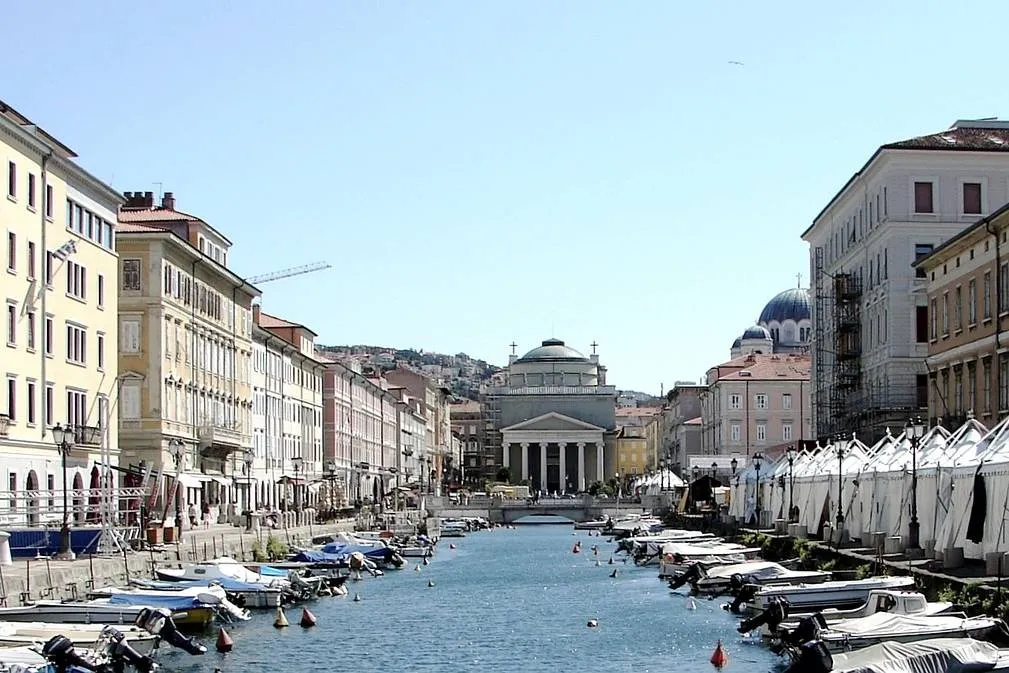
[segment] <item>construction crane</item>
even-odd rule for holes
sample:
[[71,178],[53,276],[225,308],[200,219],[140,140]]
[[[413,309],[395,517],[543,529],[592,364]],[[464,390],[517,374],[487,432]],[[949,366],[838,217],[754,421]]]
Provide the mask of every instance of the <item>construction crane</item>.
[[290,277],[319,271],[331,268],[330,264],[326,262],[317,262],[310,264],[286,269],[270,273],[250,277],[245,279],[250,283],[255,285]]

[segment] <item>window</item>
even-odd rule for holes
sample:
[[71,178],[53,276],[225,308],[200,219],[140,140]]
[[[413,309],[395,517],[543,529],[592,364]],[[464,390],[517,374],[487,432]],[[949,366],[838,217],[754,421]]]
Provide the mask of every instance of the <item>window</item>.
[[45,342],[45,353],[47,357],[52,357],[54,353],[54,339],[53,316],[47,315],[45,319],[45,332],[44,336]]
[[985,319],[991,319],[991,271],[986,271],[983,277],[983,298],[982,296],[983,308],[982,317]]
[[[919,262],[933,252],[934,248],[933,244],[915,244],[914,253],[915,263]],[[926,278],[927,274],[924,268],[920,267],[916,269],[916,278]]]
[[933,182],[916,181],[914,184],[914,213],[919,214],[928,214],[934,212],[933,201]]
[[45,274],[46,284],[48,287],[52,287],[52,283],[54,271],[54,258],[51,251],[46,251],[45,266]]
[[8,376],[7,381],[7,414],[11,422],[16,421],[16,392],[17,382],[16,378],[12,376]]
[[126,420],[139,420],[141,416],[140,393],[139,381],[125,381],[121,388],[121,410],[122,418]]
[[85,392],[67,388],[67,413],[66,422],[72,425],[87,425],[87,396]]
[[949,300],[948,293],[944,293],[942,297],[942,313],[941,317],[942,323],[942,334],[945,336],[949,334]]
[[141,353],[140,343],[141,335],[141,327],[139,318],[123,318],[121,322],[120,347],[123,353]]
[[122,290],[129,291],[137,292],[141,291],[141,260],[137,259],[124,259],[122,262]]
[[916,341],[919,343],[924,343],[928,341],[928,308],[925,306],[916,306]]
[[957,330],[961,330],[963,325],[962,322],[962,296],[961,287],[957,286],[955,289],[954,298],[954,328]]
[[937,325],[938,321],[937,306],[937,299],[932,299],[930,303],[930,338],[934,340],[937,338]]
[[35,314],[32,310],[26,313],[27,331],[27,349],[34,352],[36,345]]
[[968,324],[973,326],[976,322],[976,279],[972,278],[968,283],[967,302]]
[[16,247],[16,234],[12,232],[8,232],[7,237],[7,269],[12,272],[16,270],[16,262],[17,258]]
[[788,441],[792,440],[792,427],[791,423],[786,422],[782,424],[782,441]]
[[740,442],[740,424],[730,424],[730,440],[734,442]]
[[954,411],[958,414],[964,410],[963,403],[963,392],[962,369],[961,367],[954,367]]
[[16,304],[12,302],[7,302],[7,345],[12,347],[16,345],[16,339],[17,309]]
[[27,381],[27,415],[26,419],[28,424],[34,425],[36,422],[36,385],[34,381]]
[[66,291],[67,295],[82,300],[86,300],[86,270],[83,266],[71,261],[66,261],[67,274],[66,279],[67,284]]
[[766,442],[767,437],[766,430],[766,423],[762,422],[758,422],[756,425],[756,442],[761,443]]
[[50,220],[53,218],[53,189],[52,185],[45,185],[45,217]]
[[48,503],[48,507],[52,510],[55,506],[55,476],[52,474],[47,474],[47,489],[49,492]]
[[731,394],[729,397],[729,408],[732,410],[740,410],[742,403],[742,399],[741,395],[737,394]]
[[967,394],[966,405],[966,409],[971,410],[975,409],[976,399],[975,401],[976,385],[976,363],[971,362],[967,366],[966,393]]
[[978,182],[965,182],[962,186],[962,195],[963,213],[966,215],[978,215],[982,213],[982,185]]
[[1009,262],[1003,262],[999,269],[998,283],[999,303],[998,309],[1000,314],[1009,310]]
[[788,393],[782,394],[782,409],[788,410],[792,408],[792,395]]
[[97,304],[99,308],[103,308],[105,303],[105,294],[104,277],[101,273],[97,277]]
[[1009,355],[1001,354],[999,357],[999,408],[1000,412],[1009,409]]
[[767,394],[754,394],[754,404],[756,409],[767,409]]
[[36,176],[30,172],[28,175],[28,192],[27,196],[28,202],[28,207],[34,210],[36,207]]
[[34,280],[36,276],[36,251],[35,242],[29,241],[27,245],[27,276],[29,280]]
[[16,164],[12,161],[8,161],[8,195],[11,199],[16,198],[17,187],[16,170]]
[[99,370],[103,370],[105,365],[105,352],[104,348],[105,344],[105,338],[103,333],[97,333],[97,366]]
[[86,363],[86,330],[79,326],[69,323],[66,325],[67,343],[66,357],[69,362],[82,365]]
[[44,414],[43,423],[47,426],[53,425],[54,417],[54,389],[53,384],[47,383],[45,387]]

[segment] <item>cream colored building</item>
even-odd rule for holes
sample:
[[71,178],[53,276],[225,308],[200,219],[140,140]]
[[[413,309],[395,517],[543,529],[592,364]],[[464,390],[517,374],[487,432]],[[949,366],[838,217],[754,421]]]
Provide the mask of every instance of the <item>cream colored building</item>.
[[323,474],[323,375],[326,363],[316,358],[314,340],[317,335],[304,325],[289,321],[264,313],[257,304],[253,309],[254,334],[252,371],[253,405],[252,412],[253,458],[252,470],[246,475],[248,484],[255,484],[255,495],[249,499],[250,506],[276,508],[283,502],[287,505],[303,507],[315,503],[315,485]]
[[[109,421],[119,401],[117,389],[116,212],[122,197],[76,164],[70,149],[0,101],[0,231],[4,258],[0,278],[4,337],[0,347],[0,459],[5,491],[44,490],[51,495],[27,508],[11,496],[0,499],[0,521],[21,524],[61,520],[62,502],[52,492],[63,488],[63,471],[50,429],[57,424],[74,426],[74,445],[67,461],[68,488],[99,488],[102,441],[110,449],[109,464],[119,464],[117,425]],[[86,504],[82,497],[73,497],[74,519],[81,520]]]
[[457,479],[461,472],[462,456],[453,453],[451,419],[451,390],[426,375],[406,368],[400,367],[384,374],[391,385],[404,387],[411,396],[424,401],[424,414],[427,424],[425,458],[425,483],[431,483],[435,494],[441,495],[443,486],[455,486],[459,483]]
[[237,508],[237,480],[244,475],[245,459],[252,452],[251,405],[252,300],[261,293],[227,267],[231,242],[205,221],[176,209],[174,196],[169,191],[158,204],[150,192],[125,193],[126,201],[119,213],[119,367],[121,374],[121,399],[118,409],[120,437],[124,460],[144,461],[174,479],[176,468],[171,451],[174,443],[181,443],[180,481],[186,492],[183,505],[209,503],[220,519],[225,517],[231,504]]

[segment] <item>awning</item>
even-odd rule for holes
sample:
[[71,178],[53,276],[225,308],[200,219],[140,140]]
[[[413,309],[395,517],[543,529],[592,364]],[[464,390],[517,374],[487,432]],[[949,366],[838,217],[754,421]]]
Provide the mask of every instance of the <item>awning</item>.
[[202,488],[203,482],[210,480],[207,475],[191,473],[182,473],[177,476],[178,481],[186,488],[193,488],[195,489]]
[[217,475],[206,475],[210,480],[224,486],[231,486],[231,480],[225,477]]
[[277,478],[276,483],[283,484],[304,485],[307,481],[303,478],[296,478],[285,475]]

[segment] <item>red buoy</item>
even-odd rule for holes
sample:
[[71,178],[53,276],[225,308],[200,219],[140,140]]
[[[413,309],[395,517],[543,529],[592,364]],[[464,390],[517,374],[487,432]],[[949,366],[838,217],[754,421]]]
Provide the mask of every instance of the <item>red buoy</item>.
[[580,553],[580,546],[577,544],[575,544],[572,549],[572,553],[576,554]]
[[300,620],[300,625],[306,628],[310,627],[315,626],[317,622],[316,618],[312,612],[311,612],[306,608],[304,608]]
[[218,652],[225,653],[232,651],[234,644],[233,640],[223,627],[219,631],[216,643],[216,649]]
[[721,641],[718,639],[716,647],[711,657],[710,662],[717,670],[721,670],[728,662],[728,658],[723,648]]

